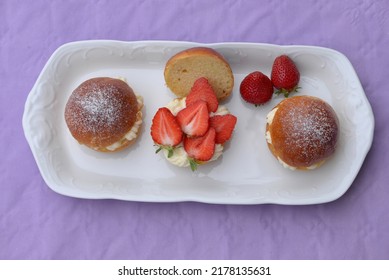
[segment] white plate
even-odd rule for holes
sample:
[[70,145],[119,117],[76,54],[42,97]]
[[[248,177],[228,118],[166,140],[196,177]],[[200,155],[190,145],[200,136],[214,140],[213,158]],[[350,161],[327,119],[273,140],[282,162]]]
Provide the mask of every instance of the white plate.
[[[156,154],[149,132],[152,117],[158,108],[168,103],[174,97],[164,84],[163,71],[166,61],[178,51],[201,44],[186,42],[148,41],[144,42],[96,41],[82,41],[67,44],[59,48],[48,61],[27,99],[23,119],[24,131],[43,178],[49,187],[60,194],[82,198],[98,199],[107,198],[136,201],[170,202],[175,201],[192,201],[229,204],[258,204],[265,203],[288,204],[310,204],[328,202],[339,198],[351,185],[359,170],[372,143],[374,123],[372,111],[353,67],[345,56],[331,49],[307,46],[283,46],[248,43],[219,43],[206,45],[222,53],[230,63],[235,77],[235,85],[233,95],[225,104],[238,118],[236,130],[222,157],[213,163],[201,167],[194,173],[188,168],[179,168],[168,163],[161,154]],[[257,108],[247,104],[240,99],[239,88],[241,80],[250,72],[258,70],[270,75],[273,58],[285,52],[294,59],[301,73],[300,93],[320,97],[332,105],[339,117],[341,130],[338,149],[334,157],[317,170],[307,172],[291,171],[282,167],[269,151],[264,137],[266,115],[283,97],[274,97],[269,104]],[[65,124],[63,115],[66,102],[73,89],[86,79],[97,76],[125,77],[136,93],[144,96],[144,126],[136,144],[125,151],[113,154],[98,153],[79,145],[71,136]]]

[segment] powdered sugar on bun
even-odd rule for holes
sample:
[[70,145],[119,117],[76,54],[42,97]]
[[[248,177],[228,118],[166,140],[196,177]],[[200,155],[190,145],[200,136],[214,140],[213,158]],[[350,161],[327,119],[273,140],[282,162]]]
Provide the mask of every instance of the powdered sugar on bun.
[[269,113],[270,117],[268,119],[266,137],[269,147],[272,152],[284,165],[289,166],[293,169],[313,169],[319,166],[329,157],[335,152],[338,136],[339,125],[337,117],[331,106],[322,100],[318,98],[310,96],[296,96],[285,99],[281,102]]
[[[72,135],[78,142],[96,150],[105,151],[105,148],[122,139],[131,129],[134,125],[137,119],[137,114],[141,107],[132,89],[122,80],[104,77],[98,77],[86,81],[80,84],[72,93],[65,107],[65,120]],[[129,144],[124,141],[123,145]]]

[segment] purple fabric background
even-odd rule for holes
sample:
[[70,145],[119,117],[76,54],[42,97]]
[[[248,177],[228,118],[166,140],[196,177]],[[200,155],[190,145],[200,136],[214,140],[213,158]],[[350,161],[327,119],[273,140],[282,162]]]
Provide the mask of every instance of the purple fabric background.
[[[0,0],[0,153],[0,259],[389,259],[389,176],[388,167],[389,112],[388,77],[389,55],[389,2],[385,0],[345,1],[312,0],[296,1],[190,0],[142,1],[28,1]],[[261,205],[245,206],[212,205],[197,203],[140,203],[109,200],[85,200],[65,197],[51,191],[44,183],[23,133],[21,122],[26,97],[51,54],[61,45],[68,42],[87,39],[144,40],[182,40],[208,43],[213,42],[234,41],[282,44],[303,44],[329,47],[344,53],[354,65],[374,112],[376,124],[373,145],[357,178],[345,195],[336,201],[322,205],[300,206]]]

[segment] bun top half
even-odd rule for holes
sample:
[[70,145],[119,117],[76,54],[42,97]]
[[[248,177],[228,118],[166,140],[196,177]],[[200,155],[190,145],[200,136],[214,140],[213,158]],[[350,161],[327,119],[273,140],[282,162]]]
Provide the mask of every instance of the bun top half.
[[335,152],[339,131],[339,122],[335,112],[331,106],[324,101],[318,98],[310,96],[294,96],[286,99],[279,103],[273,110],[274,115],[270,123],[268,121],[267,130],[270,134],[271,142],[269,146],[274,155],[290,166],[300,169],[307,169],[319,165]]

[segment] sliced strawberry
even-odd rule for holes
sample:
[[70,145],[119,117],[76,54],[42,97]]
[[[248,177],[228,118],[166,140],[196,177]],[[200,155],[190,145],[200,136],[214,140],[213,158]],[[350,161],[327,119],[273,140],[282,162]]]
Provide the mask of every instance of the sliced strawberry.
[[209,113],[207,107],[207,103],[202,100],[198,100],[178,112],[176,118],[183,132],[189,136],[200,136],[204,135],[207,131],[209,126]]
[[210,118],[210,127],[214,128],[216,132],[216,136],[215,141],[218,144],[222,144],[229,140],[231,137],[237,121],[237,119],[234,115],[230,114],[226,114],[228,115],[216,115]]
[[215,129],[211,127],[204,136],[196,137],[184,137],[184,148],[188,155],[191,159],[190,160],[192,170],[196,169],[197,161],[206,161],[210,160],[213,156],[215,151],[215,141],[216,133]]
[[183,135],[182,131],[175,117],[168,108],[165,107],[158,109],[158,110],[153,118],[151,128],[151,135],[154,142],[161,147],[156,151],[159,152],[163,148],[167,149],[169,152],[168,156],[170,157],[173,152],[173,147],[177,145],[182,141]]
[[209,112],[216,112],[216,111],[218,107],[218,102],[217,97],[212,87],[209,83],[207,79],[205,77],[201,77],[196,80],[193,85],[186,99],[186,106],[190,105],[198,100],[202,100],[206,102]]

